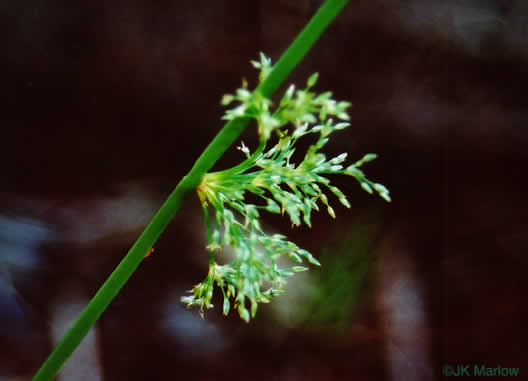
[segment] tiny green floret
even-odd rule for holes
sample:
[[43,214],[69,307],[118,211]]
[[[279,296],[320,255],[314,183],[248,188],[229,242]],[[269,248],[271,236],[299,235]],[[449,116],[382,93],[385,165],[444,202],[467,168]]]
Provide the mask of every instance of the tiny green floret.
[[[256,314],[258,303],[269,303],[270,299],[282,292],[289,276],[309,269],[300,265],[304,260],[311,264],[321,266],[316,257],[279,234],[268,235],[262,228],[259,219],[262,211],[279,214],[287,214],[293,226],[299,226],[302,222],[311,228],[311,212],[319,210],[318,202],[325,206],[328,213],[332,218],[336,217],[335,211],[328,201],[328,190],[348,209],[350,204],[343,192],[332,184],[326,175],[341,174],[353,176],[365,191],[372,193],[376,191],[385,201],[390,201],[389,191],[382,184],[371,182],[359,168],[365,163],[375,159],[376,155],[370,153],[346,168],[343,164],[347,157],[347,152],[330,159],[319,151],[328,143],[330,134],[348,127],[349,116],[346,111],[351,103],[333,100],[331,92],[317,94],[311,90],[319,78],[316,72],[308,78],[305,89],[297,89],[291,84],[275,108],[270,100],[255,92],[247,91],[247,81],[233,94],[227,94],[222,99],[222,105],[228,105],[237,101],[236,106],[226,112],[223,119],[232,120],[241,117],[251,118],[257,122],[260,144],[254,153],[242,142],[238,148],[247,158],[237,166],[220,172],[208,173],[204,176],[197,190],[203,208],[208,230],[208,249],[211,257],[209,272],[205,280],[190,290],[191,295],[180,299],[189,306],[198,306],[203,317],[203,310],[213,307],[211,303],[215,283],[224,295],[223,312],[226,316],[231,309],[231,301],[243,320],[247,322]],[[317,136],[317,141],[309,147],[301,162],[295,163],[292,159],[298,139],[311,134]],[[213,253],[227,246],[232,247],[237,255],[232,262],[222,265],[217,264]],[[259,61],[251,61],[252,65],[260,70],[259,81],[263,81],[272,69],[271,60],[261,53]],[[290,268],[280,268],[278,261],[283,254],[297,265]],[[257,204],[250,204],[245,197],[249,193],[256,195],[262,202]],[[266,152],[266,148],[274,132],[277,136],[277,142]],[[209,219],[209,207],[214,210],[214,223],[212,228]]]

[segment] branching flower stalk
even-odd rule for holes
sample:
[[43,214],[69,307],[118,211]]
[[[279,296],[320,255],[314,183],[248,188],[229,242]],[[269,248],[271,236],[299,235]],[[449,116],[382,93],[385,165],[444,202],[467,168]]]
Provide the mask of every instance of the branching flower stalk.
[[[158,239],[173,218],[177,214],[186,197],[202,183],[203,177],[223,154],[238,138],[247,126],[249,118],[242,117],[229,120],[202,153],[188,173],[184,176],[170,195],[132,246],[127,254],[101,287],[85,308],[69,330],[57,345],[33,378],[33,381],[47,381],[52,380],[98,319],[129,279]],[[273,67],[266,78],[257,88],[259,94],[263,97],[271,97],[291,72],[299,63],[326,29],[347,4],[349,0],[326,0]],[[214,272],[210,279],[217,279]]]
[[[307,79],[306,88],[297,90],[292,84],[272,112],[272,102],[258,92],[249,92],[246,81],[234,95],[225,95],[221,101],[225,106],[238,101],[237,106],[227,111],[223,119],[230,120],[241,117],[254,119],[258,127],[260,144],[253,155],[243,142],[239,148],[247,159],[236,167],[223,171],[205,174],[197,190],[204,212],[207,229],[208,247],[210,258],[209,271],[205,280],[190,291],[192,295],[181,298],[189,307],[198,306],[203,317],[203,310],[214,306],[211,302],[215,283],[224,295],[223,312],[227,315],[231,307],[231,298],[241,318],[247,322],[257,313],[258,303],[268,303],[272,297],[281,293],[288,278],[297,272],[306,271],[307,267],[302,266],[303,260],[319,267],[319,262],[308,252],[279,234],[268,235],[262,228],[259,219],[261,211],[280,214],[287,214],[294,226],[298,226],[303,222],[311,228],[311,212],[319,210],[318,202],[325,207],[330,216],[335,217],[335,211],[329,203],[328,194],[333,194],[345,207],[350,208],[349,202],[341,190],[331,184],[327,175],[343,174],[355,177],[365,191],[372,193],[376,191],[385,201],[390,201],[389,191],[382,185],[368,180],[360,168],[363,164],[376,158],[376,154],[368,154],[348,167],[344,166],[347,152],[330,159],[319,151],[328,143],[330,134],[349,127],[347,110],[351,103],[333,100],[331,92],[317,94],[311,90],[318,80],[317,72]],[[309,135],[316,135],[317,142],[310,146],[299,164],[292,161],[298,140]],[[214,253],[226,246],[233,247],[237,257],[230,263],[222,265],[217,264]],[[253,66],[260,70],[259,79],[264,82],[271,69],[271,60],[261,53],[259,61],[252,61]],[[282,255],[287,255],[296,265],[290,268],[279,268],[278,260]],[[277,134],[278,142],[266,151],[267,144],[271,140],[273,132]],[[247,194],[254,194],[262,203],[254,204],[247,201]],[[210,223],[209,206],[215,211],[213,228]]]

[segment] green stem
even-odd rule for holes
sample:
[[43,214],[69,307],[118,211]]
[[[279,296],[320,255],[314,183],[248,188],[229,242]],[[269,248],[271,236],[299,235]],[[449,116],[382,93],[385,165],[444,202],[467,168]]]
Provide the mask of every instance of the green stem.
[[[206,231],[207,239],[208,243],[211,244],[213,243],[212,235],[212,231],[210,219],[207,205],[202,205],[204,214],[204,218],[206,227]],[[209,252],[210,260],[210,264],[214,264],[215,263],[214,250],[210,249]]]
[[264,150],[266,146],[266,140],[261,140],[259,145],[256,151],[248,158],[243,162],[236,166],[228,169],[216,172],[212,172],[208,173],[208,176],[223,177],[231,177],[229,176],[240,174],[252,167],[255,161],[258,157]]
[[348,0],[327,0],[319,9],[309,22],[303,29],[295,40],[281,57],[268,76],[257,88],[263,96],[270,97],[277,89],[284,80],[307,53],[320,36],[348,2]]
[[[33,381],[47,381],[52,380],[97,320],[140,264],[148,250],[153,247],[156,241],[180,208],[185,198],[199,185],[202,178],[241,134],[249,122],[249,118],[238,118],[227,123],[206,148],[195,163],[190,172],[182,179],[151,221],[124,258],[86,307],[33,378]],[[327,0],[317,12],[273,68],[266,80],[261,83],[256,90],[260,92],[263,96],[270,97],[305,55],[326,28],[339,13],[349,0]]]

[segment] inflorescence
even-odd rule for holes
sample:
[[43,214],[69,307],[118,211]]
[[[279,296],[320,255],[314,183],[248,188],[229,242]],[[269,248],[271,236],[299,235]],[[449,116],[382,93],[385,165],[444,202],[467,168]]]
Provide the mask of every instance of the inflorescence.
[[[261,211],[288,215],[293,225],[298,226],[303,222],[311,228],[311,212],[319,210],[319,202],[325,207],[330,216],[335,217],[335,213],[328,200],[328,190],[348,209],[351,205],[341,190],[331,185],[327,175],[340,174],[353,176],[368,193],[377,192],[385,201],[390,201],[389,192],[385,186],[368,180],[360,168],[363,164],[376,158],[376,154],[366,154],[363,158],[348,166],[344,166],[347,152],[330,159],[319,151],[328,143],[331,133],[349,127],[347,110],[351,103],[333,100],[331,92],[316,94],[311,90],[319,78],[316,72],[308,78],[305,89],[296,89],[293,84],[288,88],[277,107],[273,109],[272,101],[256,92],[249,92],[246,81],[233,95],[225,95],[221,101],[224,106],[238,101],[237,106],[227,111],[223,119],[230,120],[241,117],[251,118],[257,121],[260,144],[253,154],[243,143],[238,148],[247,158],[239,165],[227,170],[206,174],[197,190],[205,214],[210,258],[209,271],[205,280],[190,291],[191,295],[181,298],[189,307],[198,306],[202,315],[204,309],[213,307],[211,302],[215,282],[224,296],[223,311],[226,316],[231,309],[231,299],[241,318],[247,322],[256,315],[258,303],[268,303],[272,297],[281,293],[288,278],[297,272],[306,271],[307,267],[302,266],[303,260],[320,267],[319,262],[308,252],[278,233],[270,235],[263,231],[259,219]],[[292,159],[298,139],[308,135],[315,135],[317,141],[309,147],[301,162],[296,164]],[[232,247],[237,255],[232,262],[223,265],[217,264],[214,253],[227,246]],[[261,53],[259,61],[252,61],[253,66],[260,70],[259,81],[263,81],[272,69],[271,60]],[[280,268],[277,261],[284,254],[297,264],[290,268]],[[266,146],[275,131],[278,138],[277,144],[266,151]],[[249,203],[246,196],[249,192],[263,202],[255,204]],[[209,206],[214,210],[213,225],[209,216]]]

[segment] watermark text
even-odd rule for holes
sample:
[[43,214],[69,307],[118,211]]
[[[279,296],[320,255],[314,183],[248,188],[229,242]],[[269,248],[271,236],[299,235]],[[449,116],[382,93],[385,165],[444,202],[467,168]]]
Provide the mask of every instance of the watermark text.
[[520,372],[519,368],[507,367],[503,367],[499,365],[491,366],[486,365],[482,364],[458,364],[454,365],[443,365],[442,372],[444,376],[452,377],[465,376],[501,376],[505,377],[510,376],[519,376]]

